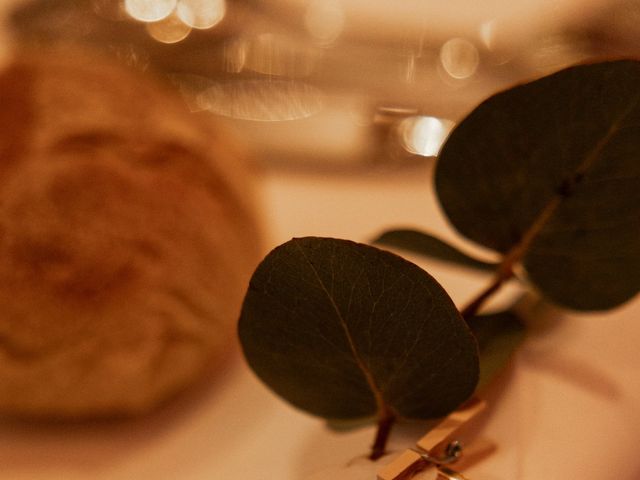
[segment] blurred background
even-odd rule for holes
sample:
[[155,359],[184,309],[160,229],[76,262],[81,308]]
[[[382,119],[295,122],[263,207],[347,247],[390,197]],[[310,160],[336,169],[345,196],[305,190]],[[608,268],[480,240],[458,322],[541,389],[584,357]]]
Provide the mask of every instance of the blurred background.
[[[193,113],[222,120],[253,155],[267,246],[273,246],[294,236],[321,235],[368,241],[385,228],[408,226],[433,232],[449,242],[486,255],[453,233],[439,210],[430,185],[433,161],[450,129],[486,97],[516,83],[534,79],[580,61],[640,55],[640,0],[294,0],[1,0],[0,56],[6,57],[15,46],[81,46],[155,76],[180,93]],[[186,479],[301,480],[314,470],[331,464],[337,454],[352,460],[370,440],[368,430],[343,437],[330,432],[317,420],[296,411],[266,391],[239,359],[197,399],[183,399],[157,415],[126,425],[39,427],[0,422],[0,479]],[[637,303],[591,322],[577,316],[565,321],[545,343],[532,344],[519,356],[499,405],[500,414],[490,418],[487,430],[502,450],[468,477],[489,480],[556,478],[639,479],[636,450],[639,398],[637,342],[629,332],[637,332]],[[430,264],[429,269],[459,303],[465,303],[487,279],[448,267]],[[614,399],[590,387],[604,379],[619,390]]]
[[224,117],[263,164],[338,169],[417,163],[435,155],[451,127],[486,96],[515,83],[534,78],[587,59],[635,55],[640,48],[640,2],[633,0],[507,0],[429,2],[418,0],[387,1],[337,0],[5,0],[8,34],[15,42],[32,45],[75,44],[99,50],[139,69],[154,71],[182,93],[191,110]]

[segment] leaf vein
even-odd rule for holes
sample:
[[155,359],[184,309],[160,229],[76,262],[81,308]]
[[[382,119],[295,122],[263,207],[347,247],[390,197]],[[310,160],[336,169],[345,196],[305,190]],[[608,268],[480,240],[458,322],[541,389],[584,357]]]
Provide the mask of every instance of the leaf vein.
[[388,408],[383,399],[381,392],[376,384],[372,374],[363,361],[357,349],[348,325],[333,297],[328,290],[315,266],[308,257],[305,251],[299,244],[295,245],[313,273],[318,285],[326,296],[334,311],[345,336],[348,344],[357,366],[361,371],[375,399],[379,413]]

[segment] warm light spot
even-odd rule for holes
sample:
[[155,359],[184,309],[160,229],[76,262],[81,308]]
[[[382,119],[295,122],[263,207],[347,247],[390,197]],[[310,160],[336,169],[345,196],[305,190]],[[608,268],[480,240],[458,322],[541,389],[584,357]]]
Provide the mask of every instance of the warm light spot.
[[339,0],[310,0],[305,15],[305,25],[308,31],[319,43],[327,45],[335,41],[343,31],[345,22],[345,16],[343,6]]
[[454,79],[465,79],[474,75],[479,65],[480,60],[478,50],[473,43],[462,38],[454,38],[447,41],[442,47],[440,51],[440,58],[441,64],[447,74]]
[[178,0],[176,10],[179,17],[184,23],[195,29],[207,29],[212,27],[219,23],[224,17],[226,13],[226,4],[225,0]]
[[277,121],[292,120],[309,117],[320,111],[323,105],[323,95],[317,88],[303,83],[286,80],[270,80],[252,80],[217,83],[209,87],[197,96],[197,103],[200,110],[208,110],[216,114],[244,120],[265,121]]
[[509,36],[497,21],[494,19],[480,25],[479,32],[480,39],[489,53],[488,60],[495,65],[503,65],[512,60],[518,49],[514,45],[513,41],[510,41]]
[[125,10],[130,16],[137,20],[144,22],[155,22],[161,20],[171,14],[176,6],[176,0],[125,0],[124,4]]
[[479,32],[480,37],[487,49],[492,50],[495,46],[495,40],[496,20],[490,20],[480,25]]
[[191,27],[182,22],[180,18],[174,13],[160,21],[146,24],[146,28],[149,34],[156,40],[160,42],[169,44],[176,43],[187,37],[191,30]]
[[423,156],[437,156],[443,144],[454,125],[452,121],[429,116],[412,116],[401,121],[398,127],[398,131],[402,145],[405,149],[411,153]]

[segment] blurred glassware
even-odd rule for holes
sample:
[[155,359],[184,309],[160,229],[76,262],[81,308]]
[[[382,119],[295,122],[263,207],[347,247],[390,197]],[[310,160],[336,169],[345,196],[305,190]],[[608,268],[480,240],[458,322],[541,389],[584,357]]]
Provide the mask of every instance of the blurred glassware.
[[[31,0],[15,11],[11,21],[16,39],[26,44],[46,45],[70,42],[100,49],[137,68],[153,70],[166,77],[182,92],[191,109],[226,117],[262,161],[281,164],[350,167],[421,161],[436,154],[444,137],[429,125],[446,125],[448,129],[485,97],[516,82],[530,79],[590,58],[634,53],[640,33],[640,3],[636,0],[492,0],[480,3],[469,0],[442,2],[368,0],[128,0]],[[423,148],[407,140],[414,128]]]

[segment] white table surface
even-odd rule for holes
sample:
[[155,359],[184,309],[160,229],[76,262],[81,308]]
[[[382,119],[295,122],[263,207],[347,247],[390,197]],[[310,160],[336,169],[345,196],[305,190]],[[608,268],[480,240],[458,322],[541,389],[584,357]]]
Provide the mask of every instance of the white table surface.
[[[371,428],[340,435],[328,431],[321,421],[290,408],[256,380],[238,356],[230,361],[224,374],[152,415],[136,421],[87,425],[50,426],[0,423],[0,480],[81,479],[290,480],[343,478],[337,471],[352,462],[344,478],[374,478],[369,476],[349,477],[372,441]],[[640,301],[636,300],[609,314],[559,316],[556,326],[547,335],[530,337],[490,397],[492,406],[479,434],[497,445],[495,453],[465,472],[471,480],[607,479],[632,480],[640,479],[640,456],[636,455],[640,434],[640,360],[637,345],[640,338]],[[430,194],[428,168],[385,174],[329,175],[275,172],[262,173],[259,184],[270,247],[293,236],[322,235],[365,240],[389,225],[413,225],[449,234]],[[453,294],[455,301],[464,302],[480,284],[478,278],[462,280],[464,273],[432,263],[427,267]],[[420,425],[407,438],[418,438],[423,432]]]

